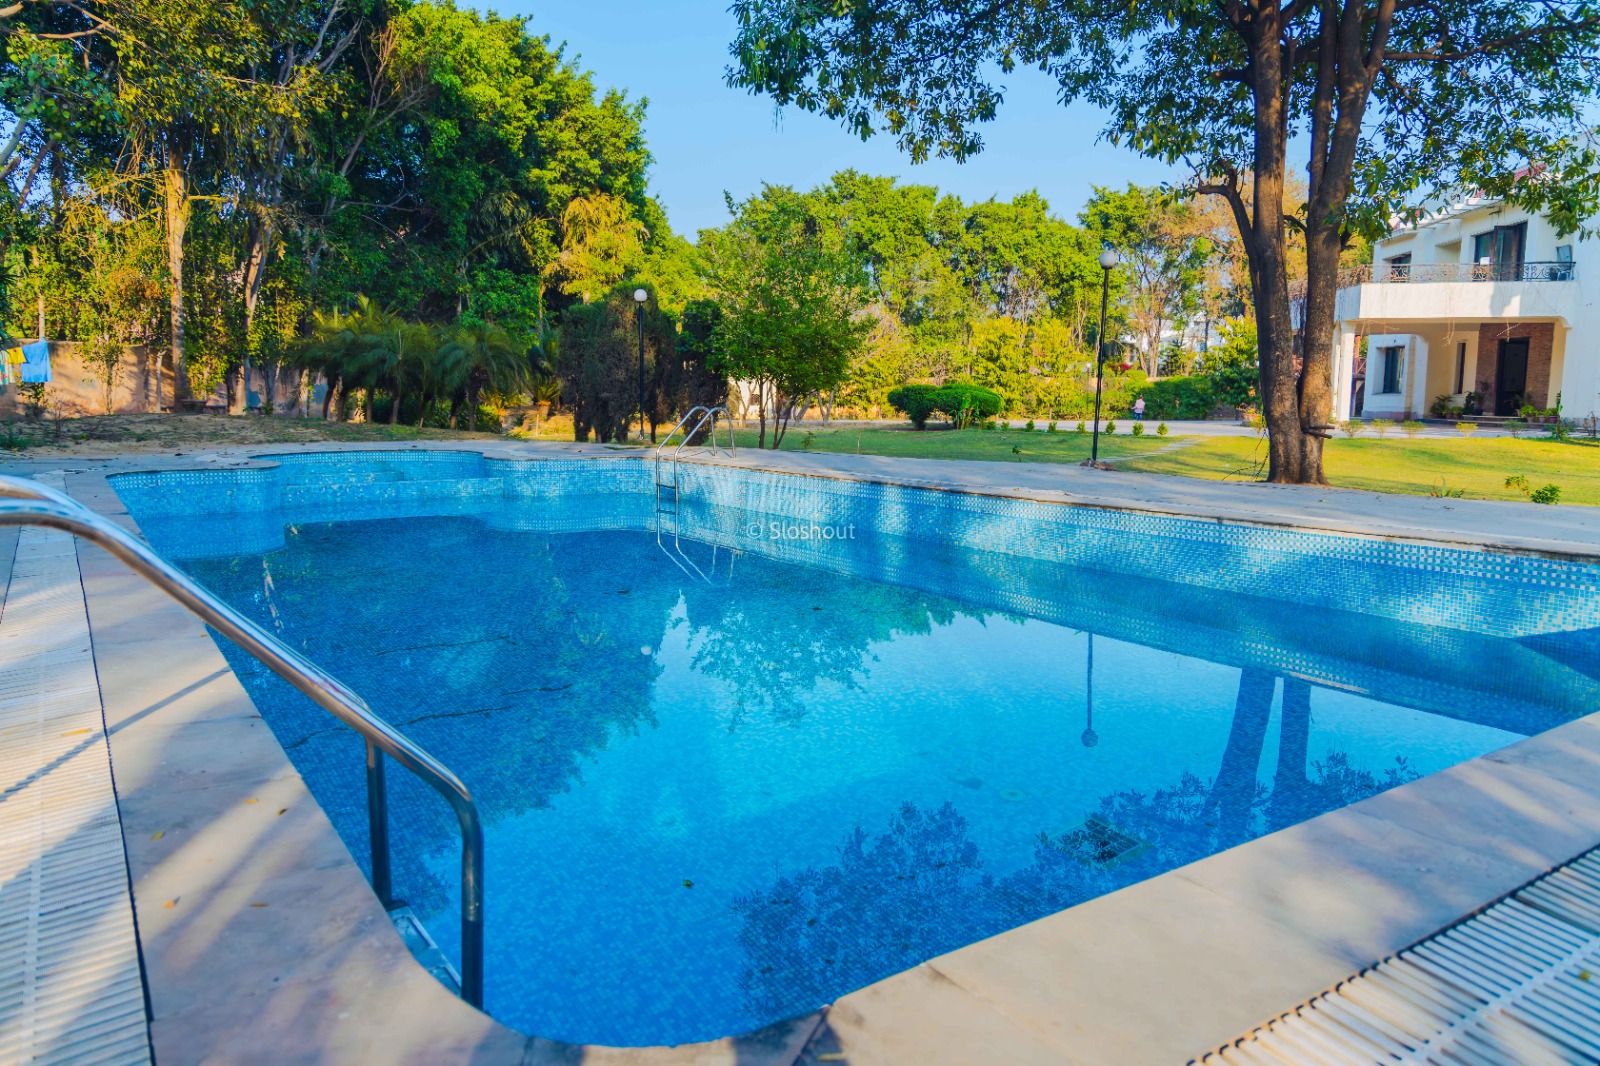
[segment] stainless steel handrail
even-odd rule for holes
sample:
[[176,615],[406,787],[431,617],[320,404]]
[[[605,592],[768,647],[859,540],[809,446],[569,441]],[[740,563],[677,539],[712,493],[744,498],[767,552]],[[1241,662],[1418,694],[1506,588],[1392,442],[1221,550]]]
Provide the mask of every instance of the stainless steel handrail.
[[483,834],[477,806],[468,789],[452,771],[373,712],[359,695],[224,603],[126,531],[62,493],[28,479],[0,475],[0,526],[40,526],[67,532],[100,547],[152,583],[365,738],[373,889],[387,908],[393,901],[383,754],[387,754],[438,791],[452,807],[462,834],[462,943],[461,996],[474,1006],[483,1006],[483,907],[484,893]]

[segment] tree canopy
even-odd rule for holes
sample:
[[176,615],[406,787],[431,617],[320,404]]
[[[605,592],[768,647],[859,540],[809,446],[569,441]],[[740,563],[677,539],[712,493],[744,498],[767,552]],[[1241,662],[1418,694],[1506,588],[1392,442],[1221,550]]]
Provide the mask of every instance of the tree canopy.
[[[1397,214],[1417,211],[1419,193],[1475,187],[1547,210],[1568,229],[1595,212],[1600,177],[1595,148],[1578,133],[1595,92],[1600,9],[1592,0],[1231,0],[1202,4],[1178,0],[1119,6],[1077,1],[914,0],[888,5],[853,2],[823,5],[797,0],[737,0],[731,82],[839,120],[865,137],[884,130],[917,160],[934,153],[963,159],[982,149],[981,128],[1003,104],[1005,75],[1020,66],[1037,67],[1055,80],[1063,104],[1085,99],[1107,110],[1106,140],[1193,170],[1191,189],[1222,197],[1233,217],[1246,255],[1261,348],[1261,390],[1269,431],[1272,480],[1322,481],[1321,446],[1330,428],[1333,301],[1340,252],[1353,237],[1378,235]],[[1289,297],[1289,230],[1303,234],[1306,292],[1298,364]],[[1292,154],[1305,147],[1306,208],[1291,219],[1286,199]]]

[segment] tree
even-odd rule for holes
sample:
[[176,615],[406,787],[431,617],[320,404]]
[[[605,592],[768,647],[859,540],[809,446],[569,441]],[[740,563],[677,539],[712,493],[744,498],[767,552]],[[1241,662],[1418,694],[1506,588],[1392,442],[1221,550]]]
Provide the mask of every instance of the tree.
[[755,383],[760,424],[758,447],[766,447],[768,414],[773,420],[771,447],[778,448],[795,410],[813,396],[836,387],[843,379],[870,326],[861,313],[866,305],[859,263],[840,247],[837,234],[825,235],[820,222],[803,197],[788,188],[767,186],[761,194],[734,206],[735,219],[726,229],[701,235],[712,285],[723,314],[713,336],[718,370],[728,377]]
[[[638,353],[637,313],[632,286],[624,283],[598,300],[568,308],[563,315],[557,347],[557,368],[564,382],[564,399],[573,407],[575,440],[586,441],[592,432],[597,442],[626,441],[628,423],[638,408]],[[655,379],[657,364],[674,356],[675,336],[671,320],[654,304],[645,308],[644,338],[647,381]],[[652,406],[646,398],[646,415]]]
[[455,427],[458,410],[464,405],[469,429],[476,428],[479,398],[486,390],[506,394],[518,392],[529,384],[533,370],[528,348],[518,344],[504,328],[492,323],[459,324],[450,333],[439,354],[443,364],[441,376],[445,393],[461,397],[451,405],[450,426]]
[[1122,297],[1128,322],[1139,338],[1139,354],[1144,371],[1152,377],[1160,373],[1163,339],[1170,326],[1182,327],[1199,306],[1199,291],[1213,250],[1202,220],[1184,203],[1165,190],[1129,184],[1123,191],[1096,186],[1079,219],[1092,235],[1121,253],[1124,283]]
[[[1115,9],[1087,1],[1006,4],[983,0],[913,0],[893,5],[815,4],[794,0],[736,0],[733,83],[841,120],[865,138],[882,125],[917,160],[933,153],[964,158],[983,148],[978,126],[994,116],[1004,97],[996,78],[1020,64],[1038,67],[1056,80],[1063,104],[1087,97],[1111,112],[1104,137],[1160,160],[1193,166],[1194,188],[1226,201],[1245,249],[1261,348],[1261,388],[1270,444],[1270,481],[1322,482],[1322,444],[1330,431],[1333,316],[1340,252],[1353,235],[1380,233],[1398,212],[1415,212],[1418,191],[1472,186],[1550,212],[1559,226],[1572,230],[1600,203],[1600,154],[1578,134],[1595,91],[1600,10],[1592,0],[1223,0],[1215,5],[1168,0]],[[1288,153],[1306,145],[1307,209],[1292,222],[1305,236],[1306,292],[1300,374],[1289,300]]]

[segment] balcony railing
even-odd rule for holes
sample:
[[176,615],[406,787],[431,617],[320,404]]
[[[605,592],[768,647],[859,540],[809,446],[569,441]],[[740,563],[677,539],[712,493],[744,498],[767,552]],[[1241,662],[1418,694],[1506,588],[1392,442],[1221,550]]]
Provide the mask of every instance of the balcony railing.
[[[1575,281],[1575,265],[1569,261],[1540,261],[1542,262],[1465,264],[1457,263],[1423,264],[1381,264],[1341,273],[1340,286],[1367,283],[1512,282]],[[1346,277],[1345,273],[1357,276]]]

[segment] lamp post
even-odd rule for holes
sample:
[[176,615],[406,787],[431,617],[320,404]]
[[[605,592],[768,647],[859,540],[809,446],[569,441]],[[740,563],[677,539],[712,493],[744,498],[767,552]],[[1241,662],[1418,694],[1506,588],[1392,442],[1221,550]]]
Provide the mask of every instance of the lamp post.
[[639,440],[644,440],[646,387],[645,382],[644,306],[648,298],[648,292],[641,287],[634,291],[633,296],[636,306],[636,317],[638,344],[638,392]]
[[1108,302],[1110,272],[1121,262],[1114,248],[1106,247],[1097,259],[1103,271],[1102,296],[1097,338],[1096,371],[1096,385],[1092,447],[1089,465],[1093,467],[1098,465],[1098,439],[1100,427],[1102,396],[1103,367],[1107,354],[1105,334]]

